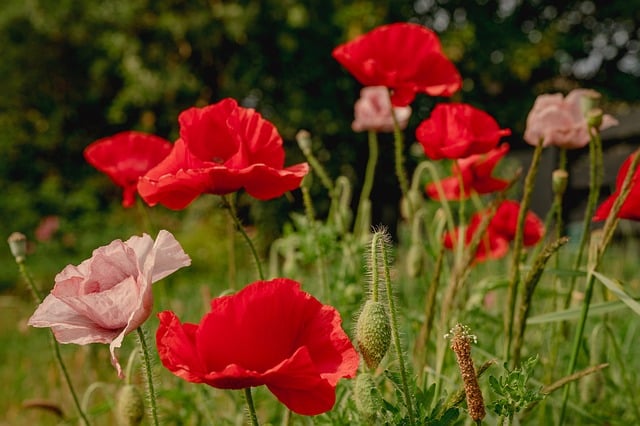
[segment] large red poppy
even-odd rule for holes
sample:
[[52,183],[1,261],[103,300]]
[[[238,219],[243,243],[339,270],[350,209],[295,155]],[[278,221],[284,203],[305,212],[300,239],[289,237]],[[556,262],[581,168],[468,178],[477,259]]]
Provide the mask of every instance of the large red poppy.
[[[478,247],[474,258],[476,262],[500,258],[508,254],[509,244],[515,238],[518,214],[520,210],[520,205],[517,201],[508,200],[502,202],[496,210]],[[530,210],[525,216],[523,235],[523,243],[526,247],[535,245],[541,240],[544,234],[544,225],[540,218]],[[471,218],[465,232],[465,244],[469,244],[475,235],[482,220],[491,211],[486,210],[475,213]],[[446,233],[444,237],[444,246],[450,249],[454,247],[459,234],[459,228],[452,233]]]
[[84,157],[94,167],[107,175],[117,185],[123,188],[123,196],[122,205],[127,208],[134,205],[138,179],[155,166],[168,155],[172,148],[172,143],[162,138],[149,134],[133,131],[126,131],[95,141],[84,149]]
[[482,154],[488,152],[497,146],[501,138],[511,134],[510,129],[501,129],[495,120],[488,114],[467,104],[459,103],[440,103],[434,108],[429,118],[424,120],[416,130],[416,136],[428,157],[434,160],[445,158],[454,159],[464,158],[474,154]]
[[239,107],[234,99],[227,98],[215,104],[202,108],[191,108],[182,112],[179,117],[180,127],[180,138],[169,155],[139,181],[138,190],[144,200],[151,205],[159,203],[171,209],[181,209],[185,207],[201,194],[208,193],[222,195],[238,191],[243,188],[252,196],[261,200],[274,198],[298,187],[309,169],[307,162],[284,168],[285,155],[282,139],[273,124],[266,120],[256,110]]
[[[509,184],[508,180],[498,179],[492,176],[493,171],[497,164],[506,154],[509,150],[509,145],[505,143],[485,154],[476,154],[463,159],[456,160],[453,164],[452,176],[447,177],[439,181],[439,184],[443,190],[445,199],[450,200],[458,200],[469,197],[474,192],[480,194],[486,194],[491,193],[505,189]],[[428,196],[439,201],[440,197],[437,188],[437,184],[432,182],[427,185],[425,190]]]
[[[631,184],[631,189],[620,210],[617,217],[623,219],[640,220],[640,166],[635,172]],[[616,188],[613,194],[603,201],[596,211],[593,217],[593,221],[601,221],[606,220],[617,198],[620,196],[623,183],[629,171],[633,157],[631,154],[623,163],[618,173],[616,180]]]
[[336,309],[320,302],[300,289],[300,284],[289,279],[279,278],[269,281],[259,281],[249,285],[237,293],[212,300],[211,311],[204,316],[199,324],[181,323],[173,312],[167,311],[159,313],[160,323],[157,333],[158,352],[163,365],[175,375],[193,383],[205,383],[216,388],[235,389],[264,385],[286,406],[294,412],[305,415],[316,415],[330,410],[335,402],[335,388],[340,378],[351,378],[355,376],[360,358],[341,326],[341,318]]
[[335,48],[331,54],[339,62],[365,86],[385,86],[392,90],[392,102],[394,106],[405,106],[412,102],[417,93],[425,93],[432,96],[450,96],[461,88],[462,79],[455,66],[444,54],[437,36],[434,32],[418,24],[404,23],[396,23],[379,27]]

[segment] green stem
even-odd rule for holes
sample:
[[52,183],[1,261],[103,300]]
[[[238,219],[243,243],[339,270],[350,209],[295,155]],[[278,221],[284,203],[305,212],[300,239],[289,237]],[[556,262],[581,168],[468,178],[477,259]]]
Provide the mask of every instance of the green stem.
[[395,169],[403,198],[407,196],[409,189],[409,183],[406,171],[404,167],[404,137],[401,129],[400,128],[394,108],[392,106],[391,110],[394,126],[394,136],[395,158]]
[[249,417],[252,425],[255,426],[259,426],[259,424],[252,396],[250,387],[246,387],[248,388],[244,388],[244,393],[246,401]]
[[159,424],[157,410],[157,404],[153,376],[150,350],[147,343],[145,333],[140,326],[136,330],[139,343],[142,355],[143,367],[147,379],[146,383],[149,403],[150,405],[150,413],[151,421],[154,426],[158,426]]
[[[313,206],[313,201],[308,188],[304,183],[301,187],[303,198],[303,202],[306,216],[314,240],[318,242],[318,232],[315,217],[315,210]],[[322,295],[323,298],[330,298],[331,294],[328,283],[326,262],[321,246],[319,243],[316,247],[317,260],[316,264],[321,283]]]
[[[386,290],[392,330],[393,340],[396,351],[400,372],[403,389],[403,394],[408,413],[410,426],[416,424],[411,395],[408,380],[408,375],[399,336],[399,328],[397,318],[397,311],[394,300],[390,272],[389,260],[385,244],[384,237],[379,240],[378,247],[382,256],[383,265]],[[375,259],[376,254],[372,253]]]
[[[620,190],[620,194],[615,201],[605,223],[602,233],[602,238],[598,246],[594,248],[593,259],[588,261],[587,282],[580,317],[573,343],[570,361],[567,371],[567,376],[570,376],[575,370],[580,349],[587,317],[588,316],[595,278],[593,272],[597,270],[605,252],[606,248],[610,242],[618,222],[618,215],[630,192],[634,176],[640,162],[640,150],[636,150],[628,171]],[[570,386],[568,385],[564,388],[559,426],[563,424],[570,390]]]
[[522,200],[520,206],[517,222],[510,269],[510,276],[507,297],[507,309],[505,312],[504,324],[506,337],[506,341],[504,357],[509,363],[513,331],[513,323],[516,306],[518,288],[520,281],[520,258],[523,245],[523,231],[526,214],[528,210],[535,183],[543,148],[543,140],[541,139],[535,149],[529,170],[525,178]]
[[[54,356],[58,364],[73,400],[73,402],[80,417],[85,426],[89,426],[90,423],[87,416],[82,408],[80,401],[74,387],[70,376],[61,354],[60,346],[53,333],[54,332],[50,332],[50,345],[54,353]],[[37,304],[41,303],[43,298],[26,266],[24,261],[16,261],[19,270],[23,278],[27,283]]]
[[261,262],[254,244],[250,237],[246,232],[243,225],[237,216],[235,209],[233,205],[225,195],[221,196],[223,204],[229,213],[231,218],[235,224],[236,228],[241,234],[247,243],[254,258],[258,271],[260,280],[265,280],[265,276],[262,267]]
[[357,213],[356,218],[356,223],[354,228],[357,233],[363,230],[362,223],[368,220],[363,216],[368,213],[365,207],[366,201],[369,200],[373,185],[379,152],[377,133],[371,129],[368,133],[369,156],[365,172],[365,178],[362,186]]

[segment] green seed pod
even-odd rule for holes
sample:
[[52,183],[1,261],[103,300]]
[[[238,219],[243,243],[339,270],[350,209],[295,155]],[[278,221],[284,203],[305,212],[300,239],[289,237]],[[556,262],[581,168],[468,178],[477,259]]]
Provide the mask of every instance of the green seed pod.
[[356,324],[356,339],[358,347],[368,367],[372,369],[376,368],[388,350],[391,342],[391,329],[389,319],[383,304],[372,300],[367,300],[364,305]]
[[354,397],[357,411],[367,423],[374,423],[377,415],[383,406],[383,400],[378,388],[377,387],[372,375],[368,373],[360,373],[355,377],[354,392]]
[[124,386],[119,390],[116,401],[115,413],[116,421],[119,426],[136,426],[140,425],[144,416],[144,403],[142,395],[134,385],[129,384]]

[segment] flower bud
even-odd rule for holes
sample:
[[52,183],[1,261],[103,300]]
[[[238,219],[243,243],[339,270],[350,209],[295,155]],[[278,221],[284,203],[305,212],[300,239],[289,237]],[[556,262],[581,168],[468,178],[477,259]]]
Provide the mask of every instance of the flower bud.
[[562,169],[558,169],[553,171],[552,176],[552,185],[553,193],[561,195],[565,193],[567,187],[568,181],[568,172]]
[[590,112],[594,109],[598,108],[600,103],[601,97],[602,97],[600,93],[594,90],[584,90],[583,93],[584,93],[580,98],[580,107],[583,114],[586,118]]
[[311,134],[306,130],[300,130],[296,135],[296,140],[300,148],[305,155],[309,152],[311,152],[312,145]]
[[368,373],[360,373],[355,377],[354,392],[354,397],[357,411],[364,419],[367,423],[374,423],[377,414],[383,406],[383,400],[378,388],[377,387],[372,375]]
[[391,342],[391,330],[389,318],[383,304],[379,302],[368,299],[365,303],[356,323],[356,339],[358,347],[368,367],[372,369],[376,368],[388,350]]
[[141,424],[144,416],[144,403],[142,395],[134,385],[129,384],[124,386],[119,390],[116,401],[115,413],[116,421],[119,426],[137,426]]
[[417,277],[421,273],[423,264],[423,249],[420,244],[415,244],[411,244],[411,245],[407,254],[406,267],[408,276],[412,278]]
[[17,262],[19,263],[23,262],[26,258],[27,246],[27,239],[25,235],[21,233],[17,232],[13,232],[7,240],[12,254]]
[[600,109],[596,108],[589,111],[586,116],[587,122],[589,126],[598,129],[601,127],[603,120],[603,111]]

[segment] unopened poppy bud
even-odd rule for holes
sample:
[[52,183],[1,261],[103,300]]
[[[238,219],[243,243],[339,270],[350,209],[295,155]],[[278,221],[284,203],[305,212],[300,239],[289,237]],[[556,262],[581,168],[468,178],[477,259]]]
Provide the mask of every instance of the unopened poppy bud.
[[378,413],[383,406],[383,400],[378,388],[377,387],[372,375],[368,373],[360,373],[355,377],[354,392],[354,396],[357,412],[368,422],[373,423]]
[[588,125],[591,127],[598,129],[601,127],[603,120],[603,111],[600,109],[595,108],[597,109],[593,109],[588,112],[586,117]]
[[116,401],[115,417],[118,425],[121,426],[136,426],[140,425],[144,416],[144,403],[142,395],[134,385],[128,384],[121,388],[118,393]]
[[300,130],[296,135],[296,140],[300,148],[305,155],[311,151],[312,146],[311,133],[306,130]]
[[391,342],[391,330],[389,318],[383,304],[379,302],[368,299],[365,303],[356,323],[356,339],[358,347],[368,367],[374,370],[378,365],[387,352]]
[[25,235],[19,232],[13,232],[7,240],[12,254],[17,262],[19,263],[23,262],[26,258],[27,246],[27,239]]
[[407,254],[407,258],[406,263],[407,273],[409,277],[414,278],[418,276],[422,272],[423,258],[423,249],[420,244],[411,244],[411,245]]
[[568,182],[568,172],[562,169],[558,169],[553,171],[552,176],[552,185],[553,193],[556,194],[563,195],[566,190]]
[[418,190],[410,189],[407,193],[405,197],[402,198],[400,207],[402,218],[406,219],[410,218],[414,212],[418,210],[420,206],[424,199],[422,195]]

